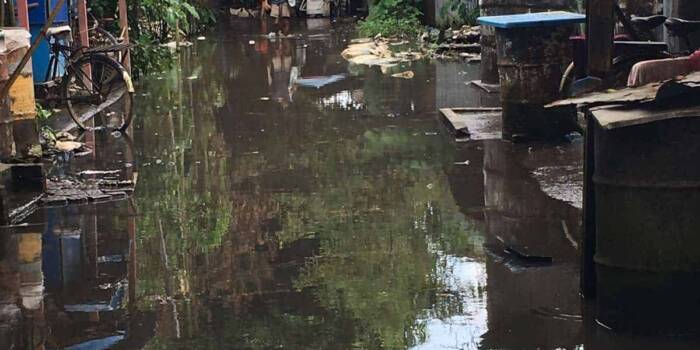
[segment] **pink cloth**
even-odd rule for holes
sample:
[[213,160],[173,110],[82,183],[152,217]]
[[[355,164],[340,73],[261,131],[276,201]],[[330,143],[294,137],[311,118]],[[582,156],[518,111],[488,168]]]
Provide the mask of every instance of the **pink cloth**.
[[667,59],[644,61],[638,63],[634,65],[628,78],[627,87],[635,87],[666,80],[681,76],[686,75],[693,71],[694,64],[690,57],[683,57],[681,58]]
[[694,71],[700,71],[700,50],[698,50],[693,53],[693,54],[689,56],[690,66],[691,70]]

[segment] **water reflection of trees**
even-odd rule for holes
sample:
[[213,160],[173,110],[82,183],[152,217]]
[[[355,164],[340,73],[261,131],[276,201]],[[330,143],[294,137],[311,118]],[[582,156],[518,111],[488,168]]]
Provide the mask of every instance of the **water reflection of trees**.
[[[143,106],[140,114],[149,114],[142,128],[143,163],[138,199],[140,214],[139,305],[157,313],[156,338],[149,343],[149,348],[189,347],[216,347],[223,344],[257,348],[284,347],[313,348],[406,348],[426,340],[426,318],[445,318],[462,312],[462,303],[446,290],[446,255],[457,252],[461,255],[481,256],[473,228],[456,209],[441,165],[451,162],[451,147],[426,132],[434,127],[433,120],[407,122],[398,129],[382,118],[358,119],[345,112],[321,112],[300,93],[299,101],[284,111],[253,96],[265,93],[249,86],[261,71],[257,68],[221,67],[202,54],[190,64],[203,67],[194,79],[186,79],[197,69],[184,68],[149,83],[152,104]],[[226,51],[239,52],[243,65],[249,60],[245,48],[229,42]],[[418,108],[429,109],[430,101],[417,100]],[[220,69],[206,69],[210,63]]]

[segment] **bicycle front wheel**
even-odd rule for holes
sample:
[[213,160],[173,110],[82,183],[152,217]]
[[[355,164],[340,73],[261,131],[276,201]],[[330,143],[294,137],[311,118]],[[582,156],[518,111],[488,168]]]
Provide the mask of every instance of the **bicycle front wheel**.
[[69,114],[78,127],[83,130],[93,127],[102,127],[121,131],[127,128],[132,120],[133,88],[131,79],[122,65],[107,56],[97,54],[87,56],[70,65],[67,73],[64,77],[63,86],[63,96],[66,102]]

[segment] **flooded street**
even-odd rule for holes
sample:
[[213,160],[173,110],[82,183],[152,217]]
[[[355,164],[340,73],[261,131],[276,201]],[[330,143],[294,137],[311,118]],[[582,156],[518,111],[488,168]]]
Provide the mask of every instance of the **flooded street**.
[[[293,22],[293,38],[267,39],[268,29],[255,20],[226,21],[182,53],[177,69],[144,77],[138,83],[135,104],[135,129],[130,135],[86,134],[95,152],[51,173],[55,176],[87,169],[122,170],[127,178],[139,180],[130,198],[103,203],[49,208],[31,216],[23,232],[0,236],[0,349],[636,349],[698,349],[698,341],[614,333],[596,324],[595,309],[579,297],[579,243],[581,232],[582,138],[573,136],[568,143],[515,145],[498,139],[456,142],[439,120],[439,107],[498,107],[498,95],[483,92],[465,83],[478,78],[479,64],[416,61],[383,73],[379,67],[350,66],[339,54],[355,36],[352,24],[330,23],[326,18]],[[414,71],[413,79],[394,78],[390,73]]]

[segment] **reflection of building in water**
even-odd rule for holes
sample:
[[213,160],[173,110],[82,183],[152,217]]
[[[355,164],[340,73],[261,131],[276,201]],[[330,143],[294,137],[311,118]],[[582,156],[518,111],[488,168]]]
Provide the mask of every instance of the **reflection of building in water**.
[[126,290],[126,267],[128,248],[128,239],[125,231],[113,226],[114,221],[106,219],[100,212],[114,214],[115,209],[109,205],[56,208],[47,210],[47,222],[43,233],[23,232],[2,235],[0,258],[0,316],[2,323],[0,330],[0,348],[36,349],[87,346],[92,349],[105,349],[125,338],[121,308]]
[[43,340],[46,334],[44,329],[43,278],[41,267],[41,253],[42,245],[40,233],[25,232],[11,234],[3,231],[0,237],[0,348],[7,349],[43,349]]
[[[489,332],[485,334],[482,346],[486,348],[569,348],[581,343],[580,305],[578,293],[578,281],[577,266],[578,258],[577,241],[580,211],[543,193],[540,186],[522,164],[539,156],[510,143],[495,141],[484,143],[484,189],[487,244],[492,248],[496,258],[487,260],[488,286]],[[502,254],[503,249],[512,247],[526,254],[554,258],[551,266],[528,266],[528,261],[510,255]],[[535,149],[534,153],[547,151]]]
[[[455,164],[449,174],[451,188],[456,201],[465,215],[479,221],[483,220],[487,249],[490,253],[485,263],[486,287],[487,331],[481,335],[480,348],[489,349],[572,348],[584,341],[578,290],[578,251],[576,247],[578,232],[580,211],[561,201],[550,198],[542,192],[541,187],[531,173],[545,163],[554,162],[553,166],[563,166],[561,157],[550,154],[546,146],[539,146],[532,150],[495,140],[462,145],[455,156]],[[503,252],[508,246],[533,255],[553,257],[552,265],[536,265]]]
[[116,230],[111,220],[106,220],[101,212],[110,212],[116,209],[107,205],[49,209],[47,213],[47,223],[43,238],[44,243],[43,262],[47,292],[46,298],[48,326],[53,330],[48,341],[53,346],[65,347],[88,341],[97,341],[116,342],[123,338],[118,325],[121,314],[121,308],[126,291],[127,260],[129,245],[125,230]]

